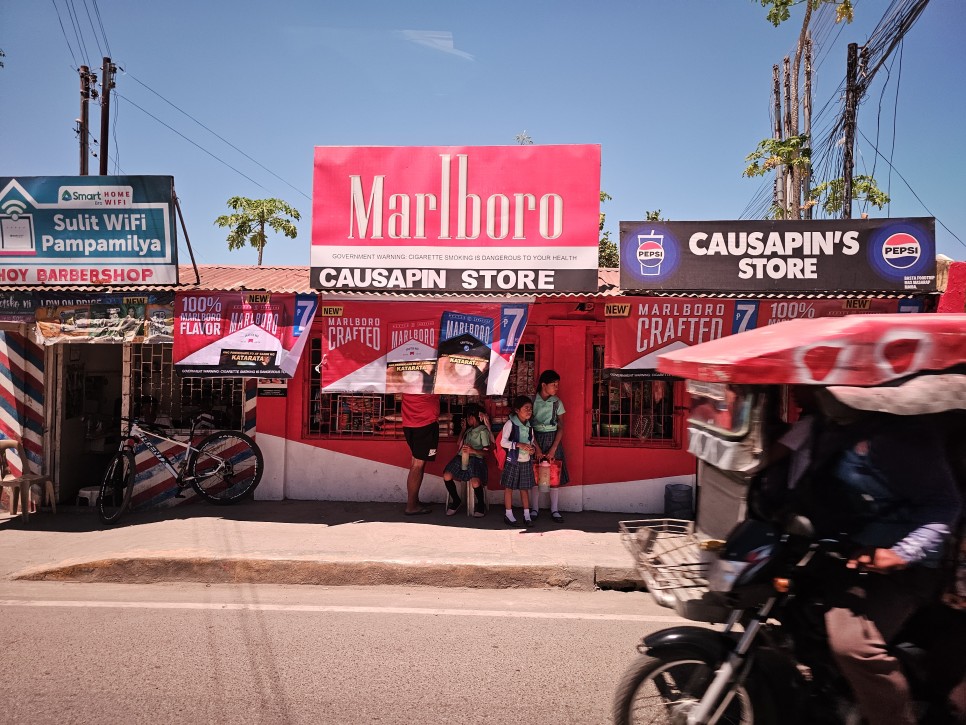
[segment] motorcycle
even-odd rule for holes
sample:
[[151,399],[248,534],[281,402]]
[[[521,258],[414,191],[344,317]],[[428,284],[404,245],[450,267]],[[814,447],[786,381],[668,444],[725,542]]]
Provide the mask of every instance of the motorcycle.
[[[679,725],[715,723],[835,723],[860,725],[861,717],[846,680],[834,664],[824,629],[825,594],[831,581],[856,574],[845,569],[856,545],[832,520],[841,499],[829,497],[817,505],[795,486],[788,459],[775,456],[776,442],[795,410],[790,387],[806,385],[819,405],[810,412],[823,422],[853,418],[870,413],[908,425],[929,422],[948,434],[947,456],[964,501],[966,486],[966,315],[873,315],[860,317],[792,321],[677,351],[659,357],[659,371],[687,379],[691,402],[688,449],[698,457],[696,521],[622,521],[621,532],[655,601],[694,621],[724,624],[720,630],[706,626],[676,626],[645,636],[616,690],[612,713],[615,724],[664,722]],[[890,646],[908,680],[920,723],[966,723],[966,592],[960,590],[960,599],[931,600],[910,619]],[[823,475],[820,459],[796,473],[800,482]],[[966,562],[960,551],[960,577]]]

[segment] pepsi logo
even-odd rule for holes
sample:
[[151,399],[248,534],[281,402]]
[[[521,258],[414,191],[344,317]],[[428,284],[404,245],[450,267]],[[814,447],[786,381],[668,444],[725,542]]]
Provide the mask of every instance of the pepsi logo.
[[919,241],[913,235],[903,232],[892,235],[883,243],[882,255],[885,262],[892,267],[898,269],[906,269],[912,266],[920,259],[921,249]]
[[664,250],[661,244],[655,241],[644,241],[639,244],[637,251],[637,258],[640,263],[645,266],[653,266],[658,265],[663,261],[665,254]]

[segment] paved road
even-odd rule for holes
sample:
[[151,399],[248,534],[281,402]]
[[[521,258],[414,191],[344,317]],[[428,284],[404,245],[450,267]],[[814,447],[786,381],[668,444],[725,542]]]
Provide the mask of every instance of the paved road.
[[7,693],[0,717],[3,723],[146,723],[219,722],[244,723],[515,723],[607,723],[613,688],[642,634],[681,622],[670,610],[657,608],[645,593],[371,587],[169,584],[68,584],[49,582],[0,582]]

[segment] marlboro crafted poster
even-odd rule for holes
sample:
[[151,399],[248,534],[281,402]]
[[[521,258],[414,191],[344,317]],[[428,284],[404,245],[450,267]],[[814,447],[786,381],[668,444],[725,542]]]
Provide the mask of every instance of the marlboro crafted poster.
[[738,333],[792,319],[900,312],[921,312],[922,304],[919,300],[876,299],[766,300],[744,299],[711,299],[660,297],[617,297],[605,304],[605,366],[613,377],[622,378],[652,375],[657,367],[657,358],[661,354]]
[[431,393],[436,372],[438,322],[432,319],[388,323],[389,349],[387,356],[386,393]]
[[322,306],[316,328],[321,334],[322,360],[320,368],[323,392],[442,393],[465,395],[503,395],[515,353],[526,326],[529,308],[526,304],[407,302],[389,305],[383,302],[346,301]]
[[174,363],[181,375],[200,376],[232,376],[286,378],[293,376],[317,307],[317,299],[315,295],[277,294],[246,292],[179,293],[175,297]]

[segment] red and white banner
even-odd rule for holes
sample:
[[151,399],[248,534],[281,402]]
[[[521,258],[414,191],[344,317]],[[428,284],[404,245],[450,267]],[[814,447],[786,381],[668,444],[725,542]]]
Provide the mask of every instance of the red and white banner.
[[293,376],[317,307],[317,296],[286,293],[242,292],[178,292],[175,297],[174,320],[174,363],[181,375],[289,378]]
[[608,301],[605,306],[605,368],[630,373],[648,374],[657,369],[657,359],[659,355],[734,334],[792,319],[806,319],[820,317],[839,317],[847,315],[922,311],[919,300],[876,299],[762,300],[655,297],[618,297]]
[[527,304],[418,302],[344,301],[321,305],[316,329],[321,331],[321,385],[324,392],[428,393],[466,395],[503,395],[517,347],[525,329],[528,313]]
[[318,290],[385,290],[487,292],[584,292],[597,290],[599,223],[600,145],[518,146],[497,147],[317,147],[315,151],[311,268],[311,285]]

